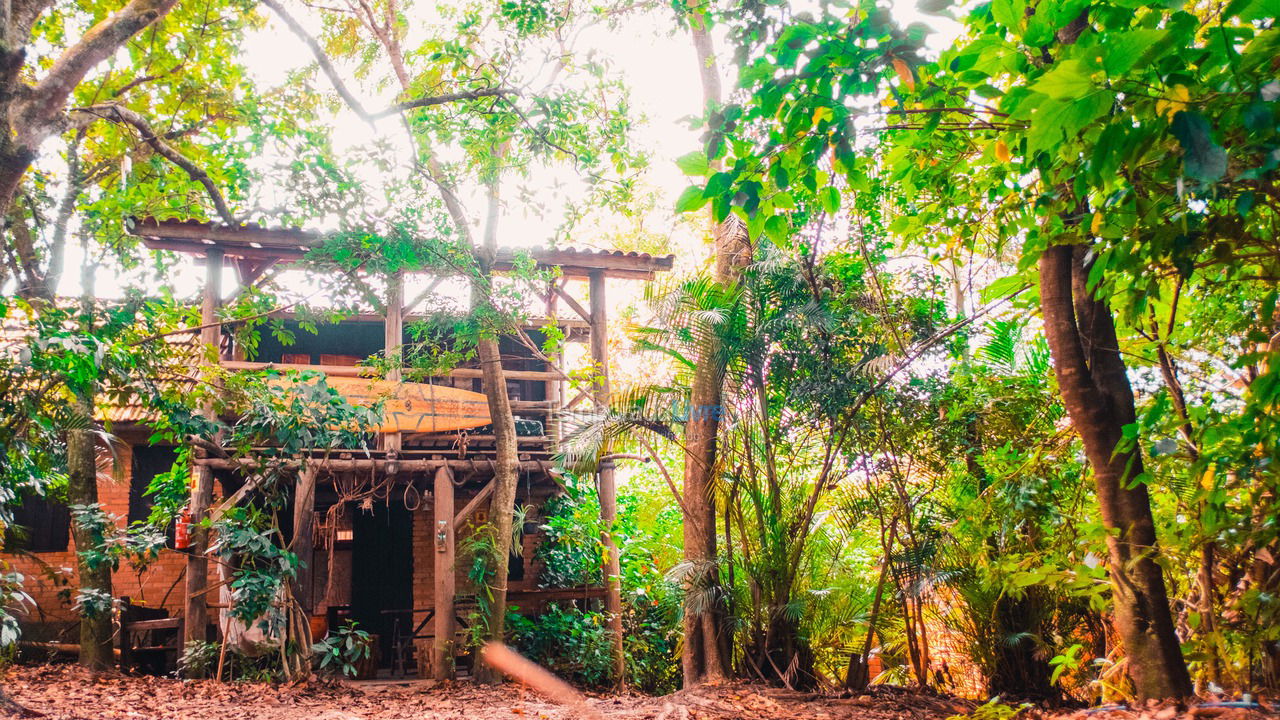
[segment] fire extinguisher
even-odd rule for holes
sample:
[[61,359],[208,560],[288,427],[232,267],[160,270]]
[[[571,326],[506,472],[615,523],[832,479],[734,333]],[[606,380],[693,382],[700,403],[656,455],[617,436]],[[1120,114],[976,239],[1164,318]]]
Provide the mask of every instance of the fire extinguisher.
[[191,514],[188,506],[184,506],[179,515],[175,523],[174,543],[175,549],[184,550],[190,548],[190,536]]

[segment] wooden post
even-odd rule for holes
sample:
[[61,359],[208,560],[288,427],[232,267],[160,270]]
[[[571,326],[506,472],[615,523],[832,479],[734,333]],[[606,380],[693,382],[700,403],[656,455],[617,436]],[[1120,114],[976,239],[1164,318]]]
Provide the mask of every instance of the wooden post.
[[[397,271],[388,278],[388,286],[384,327],[384,345],[385,353],[388,358],[394,358],[400,350],[403,340],[404,279],[402,271]],[[383,440],[385,450],[399,451],[401,447],[401,433],[384,433]],[[398,383],[402,378],[402,361],[392,362],[387,374],[387,380]]]
[[444,680],[453,677],[453,661],[455,577],[454,489],[451,470],[442,466],[435,474],[434,487],[434,518],[433,537],[435,549],[434,578],[434,643],[431,654],[433,677],[437,680]]
[[[198,465],[194,470],[189,505],[190,520],[192,527],[190,548],[187,560],[183,633],[184,643],[207,640],[208,613],[206,592],[207,586],[208,560],[205,554],[208,544],[208,532],[202,525],[212,501],[213,485],[212,467]],[[206,275],[201,312],[201,343],[216,355],[219,351],[221,328],[214,324],[221,297],[221,280],[224,254],[221,248],[209,248],[206,252]],[[211,419],[214,414],[213,402],[207,401],[200,412]]]
[[313,556],[313,530],[316,478],[317,472],[308,466],[299,472],[295,485],[293,516],[293,536],[291,547],[302,563],[298,569],[295,581],[295,597],[306,614],[310,616],[314,610],[313,586],[314,570],[312,566]]
[[[551,439],[553,451],[558,447],[561,434],[561,420],[559,414],[563,399],[561,389],[561,380],[557,378],[548,378],[545,382],[545,398],[548,402],[550,410],[545,417],[546,423],[545,434]],[[558,310],[558,295],[555,291],[555,285],[557,281],[553,279],[548,287],[545,310],[548,324],[555,321]],[[557,353],[552,359],[557,361],[562,353]],[[558,365],[564,366],[561,360]]]
[[[625,685],[626,673],[621,597],[619,551],[612,531],[617,518],[615,463],[610,458],[599,462],[599,497],[602,526],[601,538],[605,554],[603,566],[606,588],[605,604],[612,638],[612,656],[615,683],[620,688]],[[609,406],[610,387],[608,377],[607,315],[605,285],[605,274],[601,271],[594,271],[590,276],[590,345],[592,361],[599,373],[593,394],[597,411],[606,411]]]

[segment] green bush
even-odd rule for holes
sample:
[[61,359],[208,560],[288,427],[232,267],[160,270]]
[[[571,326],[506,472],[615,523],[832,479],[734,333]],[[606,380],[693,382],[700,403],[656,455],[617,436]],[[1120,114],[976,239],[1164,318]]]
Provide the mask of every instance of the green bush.
[[604,688],[611,684],[610,640],[607,631],[605,614],[562,607],[552,603],[545,613],[535,618],[529,618],[513,613],[508,617],[512,643],[521,654],[575,685],[591,688]]
[[344,625],[332,631],[322,640],[312,646],[312,652],[315,657],[317,670],[323,673],[341,674],[351,678],[358,674],[358,664],[369,657],[371,653],[371,642],[369,633],[358,629],[356,621],[347,621]]

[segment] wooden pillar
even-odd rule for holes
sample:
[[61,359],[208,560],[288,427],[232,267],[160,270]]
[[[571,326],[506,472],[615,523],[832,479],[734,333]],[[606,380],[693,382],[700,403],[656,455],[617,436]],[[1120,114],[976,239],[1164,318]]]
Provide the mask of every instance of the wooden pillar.
[[308,466],[300,471],[295,483],[293,518],[293,538],[291,544],[292,551],[298,556],[302,563],[298,569],[295,584],[295,597],[308,617],[313,613],[315,605],[314,601],[313,534],[316,479],[316,471]]
[[[561,381],[558,377],[545,380],[545,397],[549,409],[545,417],[546,424],[545,431],[547,436],[551,439],[553,451],[558,448],[561,435],[561,420],[559,414],[563,401]],[[548,324],[554,322],[557,316],[559,295],[555,292],[555,285],[558,281],[553,279],[548,287],[545,311]],[[563,368],[562,353],[558,352],[550,359],[554,362],[558,362],[559,367]]]
[[436,471],[434,483],[434,521],[433,534],[435,550],[434,577],[434,642],[431,655],[433,677],[437,680],[444,680],[453,677],[453,650],[455,610],[455,534],[453,526],[454,504],[454,488],[451,471],[445,466]]
[[[612,531],[617,518],[615,463],[610,458],[599,462],[599,497],[602,526],[601,537],[605,555],[603,566],[606,588],[605,604],[612,638],[612,657],[615,682],[619,688],[625,684],[626,672],[623,638],[619,551]],[[597,411],[607,410],[609,406],[610,387],[608,376],[607,314],[604,272],[597,270],[590,275],[590,347],[592,361],[599,374],[593,387],[593,395]]]
[[[205,553],[208,545],[208,531],[201,526],[212,500],[213,486],[212,468],[201,465],[194,469],[189,505],[190,520],[192,528],[189,554],[187,559],[184,613],[184,642],[207,641],[208,610],[207,585],[208,561]],[[217,321],[216,313],[220,303],[223,262],[223,252],[219,247],[206,250],[206,276],[201,311],[201,343],[212,349],[216,356],[219,351],[221,327],[213,324]],[[200,412],[207,417],[214,417],[213,402],[207,401]]]
[[[384,348],[387,359],[394,359],[387,374],[387,380],[398,383],[402,378],[402,361],[397,356],[403,343],[403,317],[404,297],[403,272],[397,271],[388,278],[388,287],[384,328]],[[383,437],[384,449],[399,451],[401,447],[401,433],[385,433]]]

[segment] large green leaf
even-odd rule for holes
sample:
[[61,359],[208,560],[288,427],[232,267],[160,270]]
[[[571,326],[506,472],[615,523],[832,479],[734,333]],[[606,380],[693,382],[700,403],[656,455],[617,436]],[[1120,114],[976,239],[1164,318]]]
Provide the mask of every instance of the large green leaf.
[[709,169],[709,165],[707,157],[705,153],[701,151],[693,151],[676,159],[676,164],[684,174],[692,176],[705,176]]
[[1180,111],[1175,116],[1170,129],[1178,139],[1184,150],[1184,173],[1186,177],[1208,183],[1216,182],[1224,177],[1227,167],[1227,152],[1213,140],[1211,127],[1203,115],[1192,111]]
[[704,194],[703,189],[698,186],[690,186],[684,190],[677,200],[675,206],[675,212],[680,213],[695,211],[705,205],[708,199]]
[[1030,87],[1056,100],[1068,100],[1078,98],[1094,90],[1094,83],[1090,78],[1091,70],[1083,61],[1076,59],[1068,59],[1060,62]]

